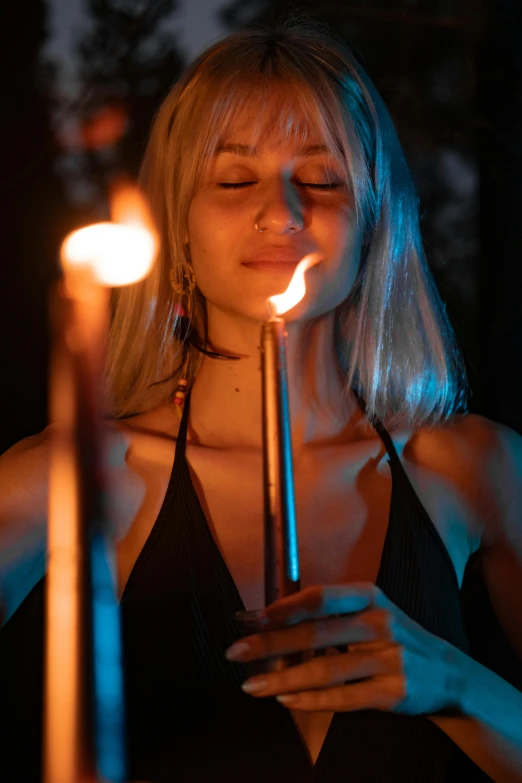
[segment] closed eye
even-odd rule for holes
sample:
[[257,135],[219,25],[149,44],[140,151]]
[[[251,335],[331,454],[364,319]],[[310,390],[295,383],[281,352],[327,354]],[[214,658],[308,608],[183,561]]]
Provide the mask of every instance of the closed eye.
[[333,183],[296,183],[301,186],[314,189],[320,189],[329,190],[338,189],[342,187],[341,183],[331,182]]
[[220,188],[227,189],[237,189],[245,187],[249,185],[256,184],[255,182],[251,182],[231,183],[226,183],[222,182],[224,183],[218,183]]
[[[315,183],[295,182],[298,186],[306,188],[322,190],[332,190],[341,188],[343,184],[334,182],[330,183]],[[220,188],[227,189],[240,189],[257,183],[254,181],[245,181],[247,182],[233,183],[218,183]]]

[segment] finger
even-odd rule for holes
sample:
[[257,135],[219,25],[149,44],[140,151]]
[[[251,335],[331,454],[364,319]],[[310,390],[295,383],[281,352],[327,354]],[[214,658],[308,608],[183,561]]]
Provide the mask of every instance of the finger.
[[391,711],[404,700],[405,696],[404,678],[399,675],[380,676],[357,683],[319,690],[311,690],[302,692],[298,694],[285,694],[275,698],[281,703],[293,710],[350,712],[365,709],[378,709],[384,711]]
[[324,657],[320,657],[299,665],[290,667],[279,672],[262,674],[248,679],[241,687],[247,693],[257,696],[265,696],[306,691],[317,688],[326,689],[352,681],[366,678],[400,673],[402,669],[402,656],[400,648],[396,645],[370,653],[347,653]]
[[357,652],[365,650],[371,651],[376,650],[384,649],[388,648],[392,644],[396,643],[391,641],[382,639],[378,639],[378,640],[366,642],[355,642],[350,645],[350,651]]
[[304,620],[323,616],[347,614],[358,612],[376,604],[382,592],[372,583],[361,582],[346,584],[325,586],[321,585],[308,587],[303,590],[280,599],[267,607],[261,615],[266,617],[271,623],[295,624]]
[[242,651],[240,655],[235,654],[236,645],[225,653],[228,660],[240,660],[247,661],[268,658],[298,652],[321,649],[329,647],[345,647],[354,643],[369,642],[393,642],[395,630],[391,613],[383,609],[374,609],[352,617],[330,617],[307,621],[291,627],[286,626],[277,630],[269,630],[260,634],[244,637],[237,646]]

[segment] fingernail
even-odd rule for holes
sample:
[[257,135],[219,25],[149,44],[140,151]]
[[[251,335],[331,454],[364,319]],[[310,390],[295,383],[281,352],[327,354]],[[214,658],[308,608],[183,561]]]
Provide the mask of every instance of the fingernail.
[[298,696],[294,695],[283,695],[281,696],[277,696],[275,697],[277,701],[285,705],[296,703],[298,700]]
[[250,648],[249,644],[245,642],[236,642],[231,647],[226,650],[225,655],[226,658],[233,661],[242,659],[248,652]]
[[266,679],[257,680],[252,678],[242,683],[241,687],[244,692],[249,693],[259,692],[266,689],[268,684]]

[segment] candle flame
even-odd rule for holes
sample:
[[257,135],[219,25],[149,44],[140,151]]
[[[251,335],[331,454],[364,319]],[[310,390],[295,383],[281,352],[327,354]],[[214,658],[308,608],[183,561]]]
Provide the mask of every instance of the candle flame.
[[90,268],[97,282],[106,286],[122,286],[138,282],[148,274],[156,257],[158,246],[158,239],[144,200],[139,191],[129,185],[116,188],[111,204],[112,222],[103,222],[84,227],[69,234],[62,244],[61,255],[64,266]]
[[306,270],[319,263],[322,259],[318,253],[311,253],[306,256],[300,261],[295,270],[287,290],[282,294],[269,297],[269,306],[274,315],[282,315],[292,308],[302,300],[306,292],[306,287],[304,277]]
[[121,177],[112,183],[110,200],[111,208],[111,220],[116,223],[134,226],[146,227],[151,233],[155,235],[155,231],[152,218],[146,201],[140,190],[127,178]]

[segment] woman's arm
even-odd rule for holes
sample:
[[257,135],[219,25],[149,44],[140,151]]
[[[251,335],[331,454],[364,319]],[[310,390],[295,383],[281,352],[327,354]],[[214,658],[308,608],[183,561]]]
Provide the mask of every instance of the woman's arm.
[[[470,450],[470,463],[479,466],[476,499],[473,508],[483,532],[479,553],[485,582],[493,609],[500,624],[522,664],[522,436],[509,428],[479,416],[465,417],[468,428],[466,443]],[[460,705],[464,716],[431,715],[427,716],[443,730],[496,781],[501,783],[522,780],[522,694],[499,676],[478,662],[463,654],[460,660],[462,682]]]
[[45,573],[47,535],[46,531],[50,427],[39,434],[26,438],[0,456],[0,625],[6,622]]
[[[24,439],[0,456],[0,626],[10,618],[40,579],[45,575],[47,564],[47,529],[49,473],[53,427],[49,426],[40,434]],[[111,525],[110,532],[116,541],[123,537],[128,530],[141,503],[143,492],[141,480],[128,470],[126,460],[131,438],[124,428],[107,422],[104,428],[104,451],[106,466],[107,494],[105,500]]]
[[493,610],[522,665],[522,437],[514,431],[500,424],[488,422],[495,434],[494,448],[483,478],[489,498],[489,513],[483,517],[483,534],[479,553],[481,568]]
[[522,780],[522,693],[489,669],[460,651],[455,649],[456,660],[455,679],[456,702],[462,715],[433,714],[425,716],[442,730],[482,769],[497,783],[514,783]]

